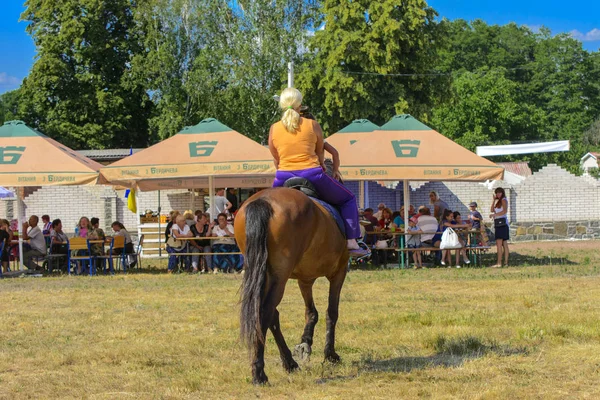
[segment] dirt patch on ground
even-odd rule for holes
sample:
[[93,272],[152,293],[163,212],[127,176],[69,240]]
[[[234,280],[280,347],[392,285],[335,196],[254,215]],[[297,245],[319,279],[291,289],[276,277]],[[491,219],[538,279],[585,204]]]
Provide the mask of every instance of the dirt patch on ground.
[[523,252],[551,250],[559,251],[578,250],[595,250],[600,249],[600,241],[596,240],[580,240],[578,241],[559,241],[537,242],[511,243],[510,248],[519,251],[523,251]]

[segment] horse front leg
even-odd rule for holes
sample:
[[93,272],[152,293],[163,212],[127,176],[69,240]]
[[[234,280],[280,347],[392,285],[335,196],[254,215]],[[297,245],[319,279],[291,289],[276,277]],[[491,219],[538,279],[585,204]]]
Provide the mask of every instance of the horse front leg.
[[341,263],[338,268],[338,272],[330,280],[329,301],[327,313],[325,352],[325,360],[335,363],[340,362],[340,357],[335,351],[335,331],[338,318],[339,304],[341,290],[346,276],[346,263]]
[[318,321],[318,313],[314,303],[312,288],[315,281],[314,279],[309,281],[303,281],[299,280],[298,283],[300,289],[305,303],[305,327],[301,339],[301,343],[295,346],[293,355],[304,361],[308,360],[312,352],[312,348],[314,332],[314,328]]

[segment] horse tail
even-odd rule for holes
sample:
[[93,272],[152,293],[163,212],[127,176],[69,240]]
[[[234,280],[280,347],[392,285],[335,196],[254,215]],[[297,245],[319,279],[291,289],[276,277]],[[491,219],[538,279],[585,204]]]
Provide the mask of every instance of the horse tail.
[[273,209],[267,201],[259,198],[247,204],[245,208],[245,220],[246,248],[244,260],[245,264],[245,272],[243,277],[240,324],[241,328],[240,335],[243,342],[254,352],[259,343],[264,342],[261,325],[261,317],[260,313],[263,296],[268,264],[268,246],[267,248],[269,221],[273,214]]

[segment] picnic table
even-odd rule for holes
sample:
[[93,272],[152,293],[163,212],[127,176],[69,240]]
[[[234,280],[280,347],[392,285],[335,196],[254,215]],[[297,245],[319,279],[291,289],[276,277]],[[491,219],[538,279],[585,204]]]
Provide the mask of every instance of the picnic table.
[[[441,249],[432,246],[430,247],[423,247],[416,249],[405,247],[405,237],[409,236],[427,234],[441,234],[443,233],[438,231],[432,232],[425,232],[416,233],[406,232],[401,228],[396,228],[394,231],[390,230],[383,230],[368,232],[365,233],[368,235],[377,235],[394,236],[398,237],[397,246],[384,249],[376,249],[387,251],[392,250],[398,252],[398,267],[404,269],[409,264],[408,253],[415,251],[441,251]],[[468,245],[468,243],[477,243],[475,238],[473,237],[482,232],[478,230],[462,228],[454,229],[457,233],[465,233],[469,235],[469,239],[465,246],[466,250],[470,250],[469,255],[472,262],[476,265],[481,262],[481,253],[485,250],[487,250],[491,247],[487,246]],[[406,253],[406,260],[403,258]]]

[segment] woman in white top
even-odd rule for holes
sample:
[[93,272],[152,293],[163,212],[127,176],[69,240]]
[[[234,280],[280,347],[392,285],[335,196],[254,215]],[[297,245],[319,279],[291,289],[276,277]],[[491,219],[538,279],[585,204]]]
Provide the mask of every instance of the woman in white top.
[[213,228],[213,237],[218,237],[222,238],[213,242],[212,248],[214,253],[224,253],[213,255],[213,269],[215,270],[220,269],[227,272],[232,272],[234,271],[241,272],[243,266],[240,255],[236,254],[228,254],[234,252],[239,252],[239,249],[235,243],[233,226],[227,222],[227,215],[223,213],[220,213],[217,218],[218,225]]
[[[193,237],[190,227],[186,224],[186,220],[184,215],[177,215],[175,222],[171,228],[171,237],[175,240],[180,240],[181,246],[177,247],[169,245],[168,241],[166,250],[170,254],[168,264],[168,272],[172,273],[177,265],[177,253],[182,253],[187,251],[188,247],[188,241],[181,241],[182,238]],[[190,263],[190,256],[185,256],[184,260],[186,269],[189,269]]]
[[503,188],[499,187],[495,189],[493,199],[490,210],[490,217],[494,220],[496,244],[497,246],[497,264],[492,266],[494,268],[502,267],[502,256],[504,253],[504,266],[508,266],[509,249],[508,247],[509,233],[508,218],[507,220],[508,203],[505,192]]

